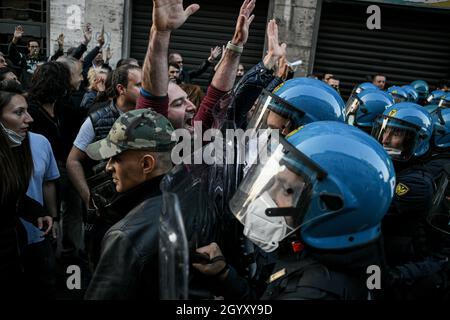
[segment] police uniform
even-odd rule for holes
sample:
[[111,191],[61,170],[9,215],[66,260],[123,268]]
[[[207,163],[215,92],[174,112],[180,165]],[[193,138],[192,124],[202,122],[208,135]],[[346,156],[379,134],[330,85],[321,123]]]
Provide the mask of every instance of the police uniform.
[[383,233],[385,237],[385,244],[387,261],[391,265],[395,265],[410,261],[416,261],[426,255],[426,241],[424,231],[424,222],[426,217],[432,206],[432,198],[434,191],[433,176],[423,165],[415,165],[406,168],[397,173],[397,181],[394,198],[388,212],[383,221]]

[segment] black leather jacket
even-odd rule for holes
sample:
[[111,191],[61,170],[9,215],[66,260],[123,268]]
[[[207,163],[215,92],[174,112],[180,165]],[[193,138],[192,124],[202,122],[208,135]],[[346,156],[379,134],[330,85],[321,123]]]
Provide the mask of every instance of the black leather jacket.
[[261,61],[247,72],[238,83],[234,89],[235,99],[234,103],[235,111],[235,121],[238,128],[245,128],[247,124],[246,114],[251,108],[258,97],[264,88],[271,92],[273,90],[284,81],[280,78],[275,76],[272,70],[267,69]]
[[[158,253],[159,219],[162,203],[162,198],[159,186],[162,175],[146,182],[121,195],[114,203],[119,212],[124,213],[124,217],[107,231],[103,239],[100,259],[88,289],[85,295],[85,299],[101,300],[122,299],[157,299],[159,295],[158,276]],[[131,212],[126,210],[131,207]]]

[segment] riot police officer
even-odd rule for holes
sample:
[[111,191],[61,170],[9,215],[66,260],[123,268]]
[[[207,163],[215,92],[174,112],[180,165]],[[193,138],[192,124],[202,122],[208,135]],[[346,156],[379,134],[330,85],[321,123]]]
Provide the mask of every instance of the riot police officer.
[[[273,155],[267,162],[253,166],[230,202],[230,209],[244,226],[244,234],[256,245],[266,252],[281,251],[272,272],[266,280],[269,284],[262,298],[273,299],[366,299],[370,296],[366,284],[368,266],[375,265],[383,268],[383,248],[379,242],[381,221],[388,208],[394,193],[395,177],[393,165],[388,155],[375,140],[360,130],[338,122],[315,122],[300,128],[288,136],[286,140],[282,138]],[[217,244],[211,244],[197,250],[212,259],[209,263],[193,264],[196,268],[216,281],[218,292],[228,298],[254,298],[258,295],[244,279],[238,277],[233,267],[227,264]]]
[[376,117],[383,113],[385,109],[394,103],[392,96],[385,92],[378,89],[374,90],[368,89],[370,90],[365,90],[355,95],[347,101],[345,109],[346,122],[359,128],[369,134],[371,133],[374,121]]
[[[405,102],[396,104],[388,108],[377,120],[374,126],[372,134],[383,146],[390,155],[394,163],[397,179],[395,194],[392,204],[383,222],[383,232],[385,239],[386,256],[388,264],[396,270],[397,276],[391,292],[395,298],[406,299],[421,297],[435,293],[427,289],[444,284],[441,279],[436,283],[435,276],[442,271],[445,264],[445,258],[435,256],[432,249],[427,244],[426,220],[432,208],[432,199],[436,191],[433,174],[425,164],[431,153],[430,141],[433,131],[433,120],[425,109],[414,103]],[[422,280],[427,278],[430,282]],[[403,282],[397,279],[402,278]]]

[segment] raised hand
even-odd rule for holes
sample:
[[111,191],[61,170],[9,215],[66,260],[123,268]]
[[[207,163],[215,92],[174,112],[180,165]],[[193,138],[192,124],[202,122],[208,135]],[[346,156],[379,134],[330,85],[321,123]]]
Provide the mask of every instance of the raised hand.
[[15,29],[13,39],[13,43],[17,44],[18,40],[22,38],[24,31],[23,27],[20,25],[19,25],[15,27]]
[[106,57],[105,62],[108,63],[112,57],[112,52],[110,47],[109,44],[106,50]]
[[270,20],[267,28],[268,44],[268,54],[269,54],[278,59],[286,55],[286,45],[284,44],[279,45],[278,27],[276,22],[275,19],[271,19],[273,20]]
[[153,25],[157,31],[162,32],[169,32],[173,31],[177,29],[184,24],[188,17],[196,12],[200,8],[198,4],[193,4],[189,6],[184,10],[183,7],[183,0],[153,0],[154,5],[153,8]]
[[24,30],[22,26],[20,25],[19,25],[15,27],[14,36],[16,38],[21,38],[23,36]]
[[273,19],[269,21],[267,28],[268,47],[268,51],[263,61],[264,65],[267,69],[273,69],[277,63],[281,58],[286,57],[286,43],[280,44],[279,45],[278,28],[276,21]]
[[64,46],[64,34],[60,34],[57,39],[58,47],[61,48]]
[[100,47],[101,47],[105,44],[105,40],[104,33],[100,33],[100,34],[97,39],[97,41]]
[[238,19],[236,24],[235,33],[231,42],[235,45],[241,46],[245,45],[248,39],[249,27],[255,16],[252,13],[255,7],[256,0],[245,0],[241,7]]
[[278,65],[277,76],[281,78],[285,81],[290,71],[292,71],[292,70],[289,66],[288,62],[285,56],[282,56],[278,61]]
[[84,31],[83,36],[84,34],[84,44],[87,45],[91,41],[93,32],[92,33],[92,28],[90,23],[87,23],[83,31]]
[[221,55],[222,51],[222,48],[218,46],[214,47],[216,48],[211,48],[211,52],[210,55],[209,60],[213,60],[217,59],[218,56]]

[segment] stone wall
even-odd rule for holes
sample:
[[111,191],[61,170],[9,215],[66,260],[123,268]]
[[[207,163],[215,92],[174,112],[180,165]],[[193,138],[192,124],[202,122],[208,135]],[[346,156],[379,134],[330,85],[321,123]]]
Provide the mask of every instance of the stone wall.
[[87,23],[91,23],[93,30],[93,38],[88,47],[88,51],[97,45],[97,38],[101,31],[103,24],[105,31],[105,47],[110,46],[113,54],[112,58],[110,62],[111,66],[115,66],[116,62],[121,58],[123,41],[124,19],[124,4],[125,0],[110,0],[106,1],[86,0],[52,0],[50,3],[50,50],[53,53],[57,46],[56,39],[61,32],[65,35],[65,50],[73,46],[78,46],[83,39],[82,27]]
[[276,18],[279,26],[279,37],[281,42],[286,42],[288,46],[288,60],[291,61],[302,59],[303,63],[296,72],[296,76],[304,76],[309,72],[313,57],[313,43],[317,8],[320,0],[274,0],[273,13],[272,17]]

